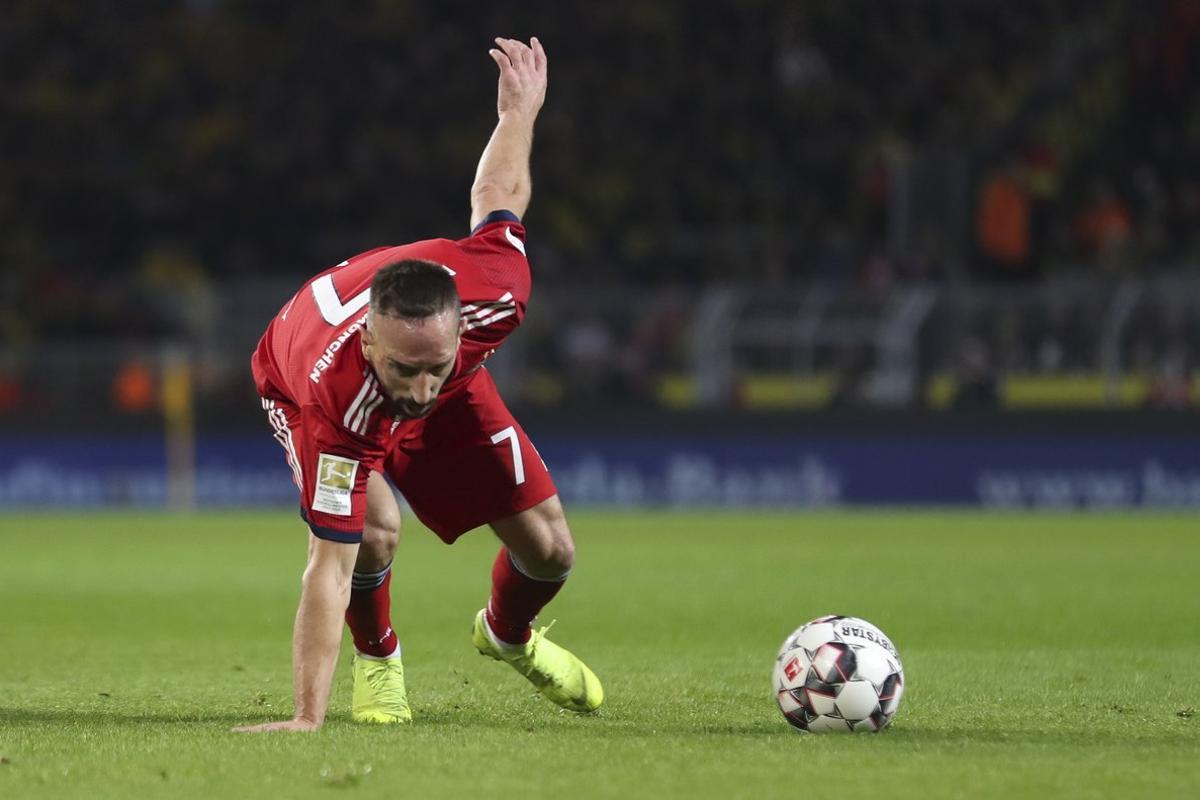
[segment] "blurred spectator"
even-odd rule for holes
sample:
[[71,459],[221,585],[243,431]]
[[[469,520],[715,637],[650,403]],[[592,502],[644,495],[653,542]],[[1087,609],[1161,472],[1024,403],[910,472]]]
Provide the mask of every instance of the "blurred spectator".
[[1088,201],[1075,217],[1074,231],[1081,250],[1100,265],[1113,269],[1122,266],[1128,259],[1133,230],[1130,209],[1117,193],[1110,181],[1098,177],[1092,185]]
[[1160,259],[1167,255],[1170,245],[1170,234],[1168,229],[1169,201],[1168,191],[1161,177],[1151,163],[1143,162],[1135,167],[1132,181],[1134,190],[1137,237],[1142,251],[1149,258]]
[[833,372],[833,383],[827,407],[832,410],[862,408],[867,405],[867,383],[874,365],[873,353],[866,347],[850,347],[840,350]]
[[26,401],[23,383],[15,370],[11,370],[0,367],[0,413],[9,413],[18,411]]
[[1016,158],[1009,158],[1001,168],[992,173],[983,187],[977,213],[977,233],[980,249],[997,277],[1021,278],[1030,277],[1032,270],[1031,245],[1032,201],[1026,185],[1022,166]]
[[217,300],[208,276],[194,255],[176,247],[160,247],[152,247],[146,252],[138,275],[139,287],[143,296],[150,299],[162,317],[170,320],[193,341],[202,341],[212,334],[218,321]]
[[585,318],[570,322],[562,333],[562,363],[572,391],[583,397],[597,397],[611,390],[613,361],[616,350],[613,334],[600,318]]
[[1187,367],[1186,353],[1180,348],[1172,348],[1162,359],[1149,387],[1145,401],[1145,406],[1154,409],[1180,410],[1191,406],[1193,399],[1191,376]]
[[956,376],[956,386],[950,406],[955,410],[984,410],[996,408],[1000,402],[996,375],[987,346],[979,337],[971,336],[962,341],[957,355]]
[[128,361],[120,367],[113,379],[112,388],[112,397],[114,405],[122,412],[133,414],[145,413],[153,409],[157,403],[157,383],[154,372],[142,361]]

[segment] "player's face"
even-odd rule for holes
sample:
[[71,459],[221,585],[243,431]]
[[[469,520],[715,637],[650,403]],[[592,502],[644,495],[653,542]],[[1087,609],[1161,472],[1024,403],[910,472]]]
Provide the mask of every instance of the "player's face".
[[407,419],[422,418],[433,410],[440,389],[453,370],[460,340],[460,316],[451,309],[423,319],[405,319],[372,313],[362,340],[364,354],[374,369],[397,415]]

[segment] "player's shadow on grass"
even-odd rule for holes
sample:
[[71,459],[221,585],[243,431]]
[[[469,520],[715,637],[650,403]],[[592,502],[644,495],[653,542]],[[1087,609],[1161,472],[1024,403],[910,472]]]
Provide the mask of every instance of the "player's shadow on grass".
[[682,734],[696,734],[716,736],[734,736],[738,737],[757,736],[777,736],[788,731],[786,724],[782,727],[773,723],[747,723],[745,724],[716,724],[702,725],[696,728],[691,728],[684,726],[678,726],[678,732]]
[[0,726],[33,723],[82,723],[90,725],[180,725],[216,723],[232,725],[253,723],[251,714],[231,712],[198,712],[190,713],[168,712],[130,712],[98,710],[44,709],[14,709],[0,707]]
[[1196,743],[1188,737],[1181,737],[1179,731],[1163,728],[1131,737],[1127,731],[1094,727],[1085,730],[1073,729],[1048,730],[1034,728],[1022,730],[989,730],[974,728],[951,728],[925,729],[905,724],[887,729],[876,736],[866,737],[926,745],[964,746],[974,744],[1024,746],[1067,745],[1074,749],[1097,746],[1102,747],[1176,744],[1194,749]]
[[770,722],[739,722],[692,725],[671,721],[650,721],[632,718],[604,707],[594,714],[575,714],[546,707],[540,701],[531,707],[510,709],[514,712],[507,716],[503,711],[488,714],[470,713],[460,707],[442,707],[418,708],[414,710],[414,724],[422,726],[460,727],[467,723],[473,727],[526,732],[545,731],[562,731],[574,728],[602,738],[619,738],[634,734],[653,733],[692,736],[737,737],[769,737],[789,732],[786,724],[781,725]]

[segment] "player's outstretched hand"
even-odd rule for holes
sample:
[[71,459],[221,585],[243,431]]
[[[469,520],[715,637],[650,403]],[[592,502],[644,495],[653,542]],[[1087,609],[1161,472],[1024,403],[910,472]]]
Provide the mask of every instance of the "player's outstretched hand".
[[489,53],[500,69],[497,105],[498,114],[502,117],[509,113],[536,116],[544,101],[547,85],[547,59],[545,51],[537,37],[531,38],[529,46],[518,40],[498,37],[494,40],[499,48],[490,49]]
[[293,719],[291,720],[263,723],[263,724],[233,727],[230,732],[241,733],[295,732],[313,732],[319,729],[322,725],[306,720]]

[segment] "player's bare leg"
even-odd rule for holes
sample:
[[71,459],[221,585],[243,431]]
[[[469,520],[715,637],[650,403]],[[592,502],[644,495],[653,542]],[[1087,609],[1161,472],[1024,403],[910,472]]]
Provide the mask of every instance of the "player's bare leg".
[[490,525],[504,544],[493,566],[491,597],[487,607],[478,613],[473,630],[473,643],[482,654],[507,662],[533,683],[544,695],[563,708],[582,712],[596,710],[603,700],[603,688],[593,672],[574,655],[545,638],[546,627],[534,633],[531,626],[538,613],[561,589],[574,563],[575,546],[558,497],[554,496],[528,510]]
[[355,568],[359,572],[378,571],[390,564],[398,544],[401,525],[401,513],[390,485],[381,473],[374,472],[369,475],[367,485],[367,506],[363,538]]
[[390,594],[391,564],[398,542],[402,516],[391,488],[381,473],[371,473],[367,483],[367,501],[363,538],[354,570],[351,594],[345,617],[353,635],[355,647],[352,717],[357,722],[393,723],[411,721],[411,711],[407,700],[400,646],[390,621]]

